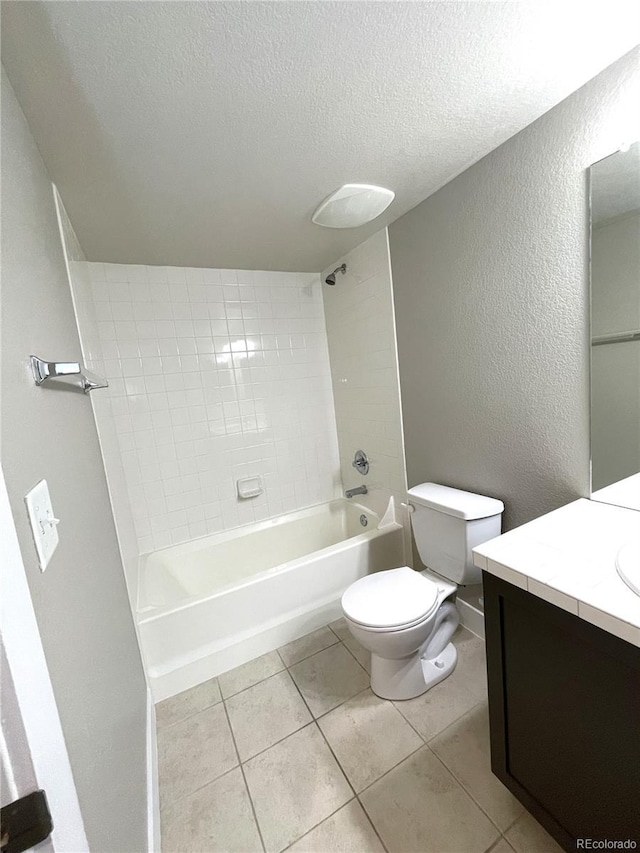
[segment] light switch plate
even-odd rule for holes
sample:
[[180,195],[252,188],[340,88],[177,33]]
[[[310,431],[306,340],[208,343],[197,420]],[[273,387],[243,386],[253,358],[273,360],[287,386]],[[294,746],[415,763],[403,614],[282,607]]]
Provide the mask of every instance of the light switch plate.
[[41,571],[44,572],[59,542],[57,526],[59,520],[55,518],[49,493],[47,482],[44,478],[24,497],[27,508]]

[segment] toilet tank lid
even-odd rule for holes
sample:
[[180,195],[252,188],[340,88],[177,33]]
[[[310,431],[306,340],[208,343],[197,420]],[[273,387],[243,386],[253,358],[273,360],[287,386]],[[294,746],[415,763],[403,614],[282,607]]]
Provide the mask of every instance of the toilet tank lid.
[[444,513],[467,520],[472,520],[490,517],[500,514],[504,511],[504,504],[500,500],[433,483],[422,483],[408,490],[408,496],[414,503],[438,510]]

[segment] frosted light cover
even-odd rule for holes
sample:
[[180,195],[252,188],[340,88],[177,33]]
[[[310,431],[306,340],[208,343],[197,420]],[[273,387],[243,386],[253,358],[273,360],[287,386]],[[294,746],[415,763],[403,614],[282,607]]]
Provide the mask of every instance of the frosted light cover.
[[388,189],[372,185],[360,184],[345,184],[330,195],[319,205],[312,217],[312,221],[318,225],[331,228],[350,228],[362,225],[378,217],[391,204],[396,194]]

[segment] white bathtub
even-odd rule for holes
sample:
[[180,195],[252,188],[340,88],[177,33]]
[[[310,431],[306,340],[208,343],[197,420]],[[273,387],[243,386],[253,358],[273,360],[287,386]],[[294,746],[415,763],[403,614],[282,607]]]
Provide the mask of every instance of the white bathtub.
[[392,499],[383,519],[354,502],[340,499],[236,530],[210,536],[145,555],[140,562],[138,604],[139,633],[150,683],[157,702],[276,648],[341,616],[340,596],[353,581],[369,573],[404,564],[402,525],[396,523]]

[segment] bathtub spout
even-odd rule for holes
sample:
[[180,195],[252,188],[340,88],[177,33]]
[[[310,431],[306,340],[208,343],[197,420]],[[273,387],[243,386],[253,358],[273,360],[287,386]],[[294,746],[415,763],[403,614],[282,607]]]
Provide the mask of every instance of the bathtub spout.
[[357,495],[366,495],[368,492],[367,485],[362,486],[351,489],[345,490],[345,495],[347,498],[351,498]]

